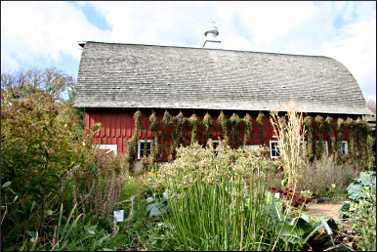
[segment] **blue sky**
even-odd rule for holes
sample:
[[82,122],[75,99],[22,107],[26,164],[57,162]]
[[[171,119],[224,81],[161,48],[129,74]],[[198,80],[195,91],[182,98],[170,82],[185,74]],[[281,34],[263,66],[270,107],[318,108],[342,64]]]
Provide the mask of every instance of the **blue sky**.
[[66,2],[1,2],[1,72],[11,72],[36,67],[54,66],[73,76],[77,76],[81,51],[78,42],[91,40],[96,41],[201,47],[204,40],[203,33],[213,19],[219,28],[223,49],[230,49],[297,54],[322,55],[334,58],[346,66],[357,80],[366,99],[376,100],[376,2],[370,2],[79,2],[70,1]]

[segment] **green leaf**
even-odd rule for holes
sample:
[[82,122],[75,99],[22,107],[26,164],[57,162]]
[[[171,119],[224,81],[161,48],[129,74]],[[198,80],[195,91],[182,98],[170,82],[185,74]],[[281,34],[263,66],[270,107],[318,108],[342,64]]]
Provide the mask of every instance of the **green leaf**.
[[2,186],[3,189],[11,185],[12,182],[10,181],[6,181],[8,182],[5,182]]

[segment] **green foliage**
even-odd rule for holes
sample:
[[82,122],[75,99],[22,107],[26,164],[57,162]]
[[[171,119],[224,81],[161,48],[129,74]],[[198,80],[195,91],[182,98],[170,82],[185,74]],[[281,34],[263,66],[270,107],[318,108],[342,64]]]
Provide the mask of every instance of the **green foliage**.
[[231,117],[229,119],[230,124],[232,131],[232,136],[234,140],[234,144],[236,148],[237,147],[240,146],[241,142],[239,130],[239,125],[241,121],[241,120],[237,114],[235,113],[233,113]]
[[[96,124],[93,129],[83,132],[77,115],[72,107],[71,103],[57,102],[50,93],[35,90],[19,99],[14,99],[14,93],[6,91],[2,93],[1,105],[2,109],[1,113],[2,127],[1,135],[2,139],[1,150],[1,175],[3,183],[1,190],[1,204],[2,234],[4,248],[9,250],[30,249],[50,249],[54,239],[54,229],[58,223],[60,211],[63,217],[69,214],[71,209],[76,205],[75,219],[79,216],[93,216],[98,220],[105,220],[117,200],[119,189],[124,181],[125,170],[121,160],[94,148],[91,141],[93,136],[99,128]],[[64,209],[59,211],[60,203],[64,203]],[[86,243],[84,234],[80,242]],[[89,225],[86,221],[83,226]],[[97,237],[91,241],[100,239]],[[31,244],[27,241],[31,238]]]
[[304,119],[304,125],[307,132],[307,156],[309,160],[313,160],[314,158],[314,153],[315,145],[313,124],[313,118],[310,116],[306,116]]
[[242,121],[244,124],[244,130],[243,145],[245,146],[250,139],[251,139],[252,125],[252,120],[251,116],[247,113],[246,113],[242,120]]
[[366,168],[369,170],[373,169],[375,162],[375,154],[373,148],[375,141],[375,137],[373,137],[370,133],[367,135],[366,146],[366,158],[365,156],[366,164]]
[[210,135],[211,135],[211,131],[210,131],[213,124],[213,120],[210,114],[208,112],[204,115],[203,119],[204,133],[204,141],[202,142],[207,143],[207,141]]
[[259,113],[256,119],[256,122],[259,126],[260,124],[260,136],[259,134],[261,144],[265,143],[264,142],[264,132],[263,134],[264,128],[263,130],[264,120],[265,116],[263,112],[259,112]]
[[240,149],[236,150],[221,145],[216,152],[210,148],[203,149],[197,144],[192,146],[178,149],[177,158],[171,163],[163,165],[160,169],[160,181],[164,186],[168,195],[168,213],[162,216],[164,223],[169,227],[166,231],[172,244],[170,249],[179,250],[297,250],[302,248],[305,234],[311,231],[304,231],[297,226],[297,221],[288,217],[282,206],[267,190],[265,169],[267,170],[271,161],[262,159],[251,152]]
[[357,244],[359,249],[363,251],[376,251],[376,194],[371,192],[365,193],[365,198],[357,203],[351,203],[349,209],[349,213],[350,217],[349,222],[353,231],[357,233]]
[[[171,140],[169,139],[170,133],[169,135],[170,129],[170,128],[174,123],[174,119],[171,115],[166,109],[165,111],[162,119],[163,127],[163,140],[162,142],[166,145],[164,149],[168,149],[167,147]],[[168,156],[169,160],[172,159],[172,148],[170,148],[169,154]]]
[[352,159],[353,158],[355,157],[355,155],[356,148],[355,143],[355,124],[353,119],[349,117],[348,116],[344,123],[344,125],[348,128],[349,132],[349,153]]
[[322,116],[318,115],[314,118],[314,120],[318,127],[318,133],[319,139],[317,143],[316,141],[315,148],[315,155],[318,159],[323,155],[324,151],[324,145],[325,147],[324,140],[324,119]]
[[173,134],[173,140],[174,138],[173,147],[173,151],[175,151],[179,146],[182,134],[182,132],[183,126],[186,120],[182,112],[180,112],[175,118],[175,128]]
[[149,127],[152,133],[153,133],[154,138],[153,151],[152,149],[151,161],[152,165],[155,161],[157,161],[159,153],[159,135],[157,129],[157,120],[156,113],[153,111],[149,118]]
[[341,147],[341,141],[343,140],[344,136],[343,137],[344,127],[344,120],[342,118],[338,118],[337,123],[336,129],[337,133],[337,138],[336,136],[337,143],[337,145],[338,151]]
[[198,141],[197,132],[199,121],[196,115],[197,114],[192,114],[190,118],[188,120],[192,126],[191,135],[191,144],[193,144]]
[[127,146],[127,150],[125,158],[129,166],[129,168],[131,168],[133,163],[137,148],[138,141],[141,130],[141,113],[138,109],[134,114],[133,119],[134,117],[134,127],[133,134],[130,140],[128,141]]
[[329,148],[329,153],[334,153],[337,151],[336,144],[336,140],[333,129],[332,125],[333,123],[333,118],[329,116],[327,116],[323,123],[324,127],[324,129],[327,133],[330,139]]
[[224,111],[221,111],[217,119],[217,120],[221,127],[222,131],[222,136],[225,144],[229,144],[229,136],[228,132],[229,124],[229,120],[228,120],[223,112]]
[[352,183],[347,187],[348,198],[352,200],[357,201],[362,200],[365,195],[363,194],[364,190],[368,190],[374,192],[375,194],[376,188],[376,175],[374,171],[363,171],[365,172],[361,172],[359,177]]
[[342,211],[343,217],[350,217],[347,221],[353,230],[357,235],[356,239],[358,247],[358,249],[365,251],[376,251],[376,176],[375,171],[366,171],[360,173],[360,176],[356,179],[347,187],[348,201],[345,201],[342,207]]
[[169,126],[173,123],[173,119],[171,115],[168,111],[165,111],[163,117],[162,122],[163,122],[165,126]]

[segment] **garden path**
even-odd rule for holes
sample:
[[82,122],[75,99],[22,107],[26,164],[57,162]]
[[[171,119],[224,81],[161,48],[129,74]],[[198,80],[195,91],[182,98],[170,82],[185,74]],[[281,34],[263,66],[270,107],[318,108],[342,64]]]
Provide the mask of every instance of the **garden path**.
[[311,215],[316,217],[325,216],[330,217],[337,221],[339,220],[339,214],[342,204],[342,202],[339,202],[335,203],[313,203],[308,205],[306,209],[306,212]]

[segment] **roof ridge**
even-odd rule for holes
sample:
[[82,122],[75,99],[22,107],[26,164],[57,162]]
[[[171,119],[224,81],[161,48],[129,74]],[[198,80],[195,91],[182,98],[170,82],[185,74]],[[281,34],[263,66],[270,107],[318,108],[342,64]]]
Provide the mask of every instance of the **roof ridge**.
[[228,51],[232,52],[251,53],[262,54],[283,55],[288,56],[309,57],[317,57],[331,59],[333,60],[333,58],[321,55],[315,55],[295,54],[282,53],[270,52],[259,52],[255,51],[239,50],[231,49],[211,48],[190,47],[180,46],[160,45],[145,44],[127,43],[111,42],[91,41],[84,41],[79,44],[92,43],[104,44],[121,45],[142,46],[163,47],[175,48],[190,49],[208,50],[219,51]]

